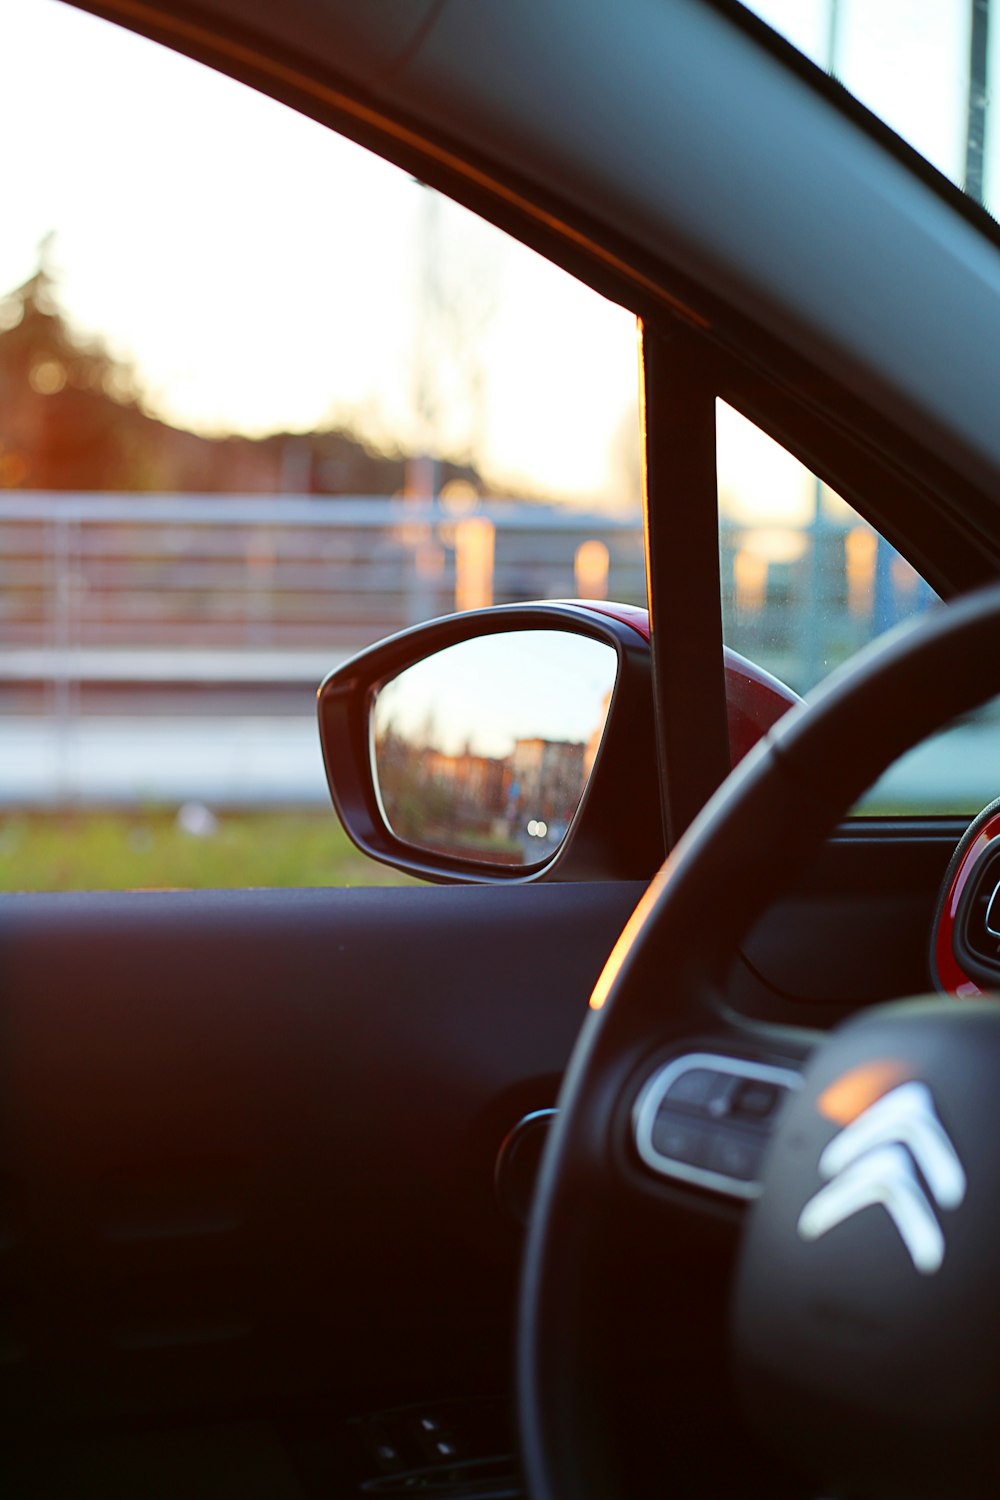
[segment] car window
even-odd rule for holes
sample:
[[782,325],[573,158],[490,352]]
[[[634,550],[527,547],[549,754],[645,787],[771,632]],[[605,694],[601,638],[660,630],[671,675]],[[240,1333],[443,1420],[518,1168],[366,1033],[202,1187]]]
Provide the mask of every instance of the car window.
[[745,4],[811,60],[830,73],[944,175],[996,215],[1000,204],[1000,161],[997,150],[999,121],[991,105],[1000,64],[1000,29],[988,3],[958,3],[954,0],[744,0]]
[[724,631],[727,644],[760,664],[801,696],[870,641],[904,619],[925,610],[937,596],[907,562],[852,507],[781,446],[725,402],[717,402],[721,570]]
[[0,889],[322,883],[398,879],[350,850],[328,801],[315,723],[315,687],[355,649],[422,619],[489,602],[581,594],[644,602],[635,320],[544,260],[377,158],[255,92],[105,22],[47,0],[7,0],[0,13],[0,126],[17,149],[7,154],[0,250]]
[[[724,640],[803,696],[871,640],[940,602],[931,587],[887,541],[846,502],[773,439],[721,400],[717,405],[721,585]],[[859,803],[854,812],[861,816],[964,815],[974,813],[997,795],[996,752],[1000,730],[1000,703],[992,703],[920,745],[899,760]]]

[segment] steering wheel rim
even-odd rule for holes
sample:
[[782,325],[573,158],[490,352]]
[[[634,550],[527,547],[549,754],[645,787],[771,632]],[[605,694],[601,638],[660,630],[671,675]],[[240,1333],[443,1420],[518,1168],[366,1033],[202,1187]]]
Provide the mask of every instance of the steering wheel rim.
[[[686,1232],[697,1213],[699,1257],[716,1292],[714,1309],[706,1298],[705,1321],[717,1320],[724,1281],[732,1274],[742,1214],[735,1207],[651,1178],[635,1157],[632,1120],[637,1098],[665,1057],[693,1044],[801,1065],[826,1039],[802,1029],[779,1030],[733,1014],[724,1003],[725,974],[752,923],[783,893],[856,800],[898,756],[945,723],[1000,691],[1000,586],[991,586],[901,627],[868,648],[777,724],[713,797],[659,871],[617,944],[598,983],[564,1082],[558,1115],[542,1164],[524,1259],[518,1333],[518,1387],[522,1456],[532,1500],[580,1500],[642,1491],[645,1458],[629,1463],[643,1409],[625,1437],[609,1428],[621,1418],[612,1391],[635,1374],[635,1390],[660,1342],[664,1366],[672,1360],[669,1299],[658,1280],[636,1290],[632,1280],[677,1274],[671,1233]],[[719,1399],[727,1351],[714,1348],[698,1401]],[[635,1363],[636,1327],[616,1327],[620,1317],[650,1316]],[[686,1417],[704,1447],[703,1412],[692,1406]],[[675,1374],[668,1381],[675,1394],[699,1379]],[[671,1457],[664,1453],[658,1482],[671,1479]],[[648,1238],[660,1241],[665,1253],[649,1252]],[[727,1339],[726,1329],[713,1326],[712,1337]],[[696,1475],[703,1494],[708,1471]],[[782,1493],[776,1475],[768,1491]]]

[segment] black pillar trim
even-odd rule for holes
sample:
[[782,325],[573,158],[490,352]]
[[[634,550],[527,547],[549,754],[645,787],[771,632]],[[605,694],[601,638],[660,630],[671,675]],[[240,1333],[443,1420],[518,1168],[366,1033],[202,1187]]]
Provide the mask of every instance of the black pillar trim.
[[644,489],[648,595],[652,633],[652,663],[666,846],[672,847],[730,770],[723,657],[716,452],[716,380],[712,374],[710,349],[680,325],[662,329],[640,324]]

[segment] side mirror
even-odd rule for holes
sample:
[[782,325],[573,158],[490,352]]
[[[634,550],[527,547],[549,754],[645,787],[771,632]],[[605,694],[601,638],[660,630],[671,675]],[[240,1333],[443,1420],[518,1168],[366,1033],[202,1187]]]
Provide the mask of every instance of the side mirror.
[[350,837],[365,853],[429,879],[492,882],[540,879],[649,878],[664,856],[653,720],[648,637],[626,620],[585,605],[542,604],[494,608],[432,622],[383,641],[330,674],[319,689],[319,723],[325,766],[334,804]]

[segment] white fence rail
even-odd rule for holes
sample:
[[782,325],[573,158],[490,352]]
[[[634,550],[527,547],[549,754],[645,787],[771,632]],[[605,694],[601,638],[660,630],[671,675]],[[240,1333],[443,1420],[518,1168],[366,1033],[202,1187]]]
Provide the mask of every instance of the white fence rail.
[[375,498],[61,495],[27,494],[0,497],[0,670],[12,670],[11,656],[19,652],[176,651],[272,652],[356,649],[412,623],[454,610],[463,590],[477,602],[568,596],[578,592],[577,559],[582,543],[596,540],[606,551],[606,566],[597,591],[641,601],[645,584],[639,523],[538,505],[492,502],[465,516],[450,514],[439,505]]
[[217,804],[304,803],[327,801],[314,720],[314,689],[325,673],[359,648],[413,623],[471,604],[590,593],[641,601],[645,592],[641,532],[636,522],[517,502],[491,502],[459,516],[439,505],[379,498],[32,494],[0,495],[0,804],[133,803],[203,800]]
[[[526,503],[491,501],[462,516],[440,506],[382,498],[20,494],[0,495],[0,805],[209,801],[216,805],[326,802],[314,717],[314,689],[324,674],[355,650],[409,624],[471,604],[587,594],[643,602],[644,572],[639,522]],[[870,587],[857,590],[841,527],[812,527],[798,562],[757,569],[748,588],[741,556],[753,556],[748,529],[724,526],[721,551],[724,608],[731,642],[800,687],[899,617],[925,604],[930,593],[879,544],[872,550]],[[961,739],[937,743],[910,764],[904,800],[951,806],[957,794],[971,807],[995,794],[996,725],[968,726]]]

